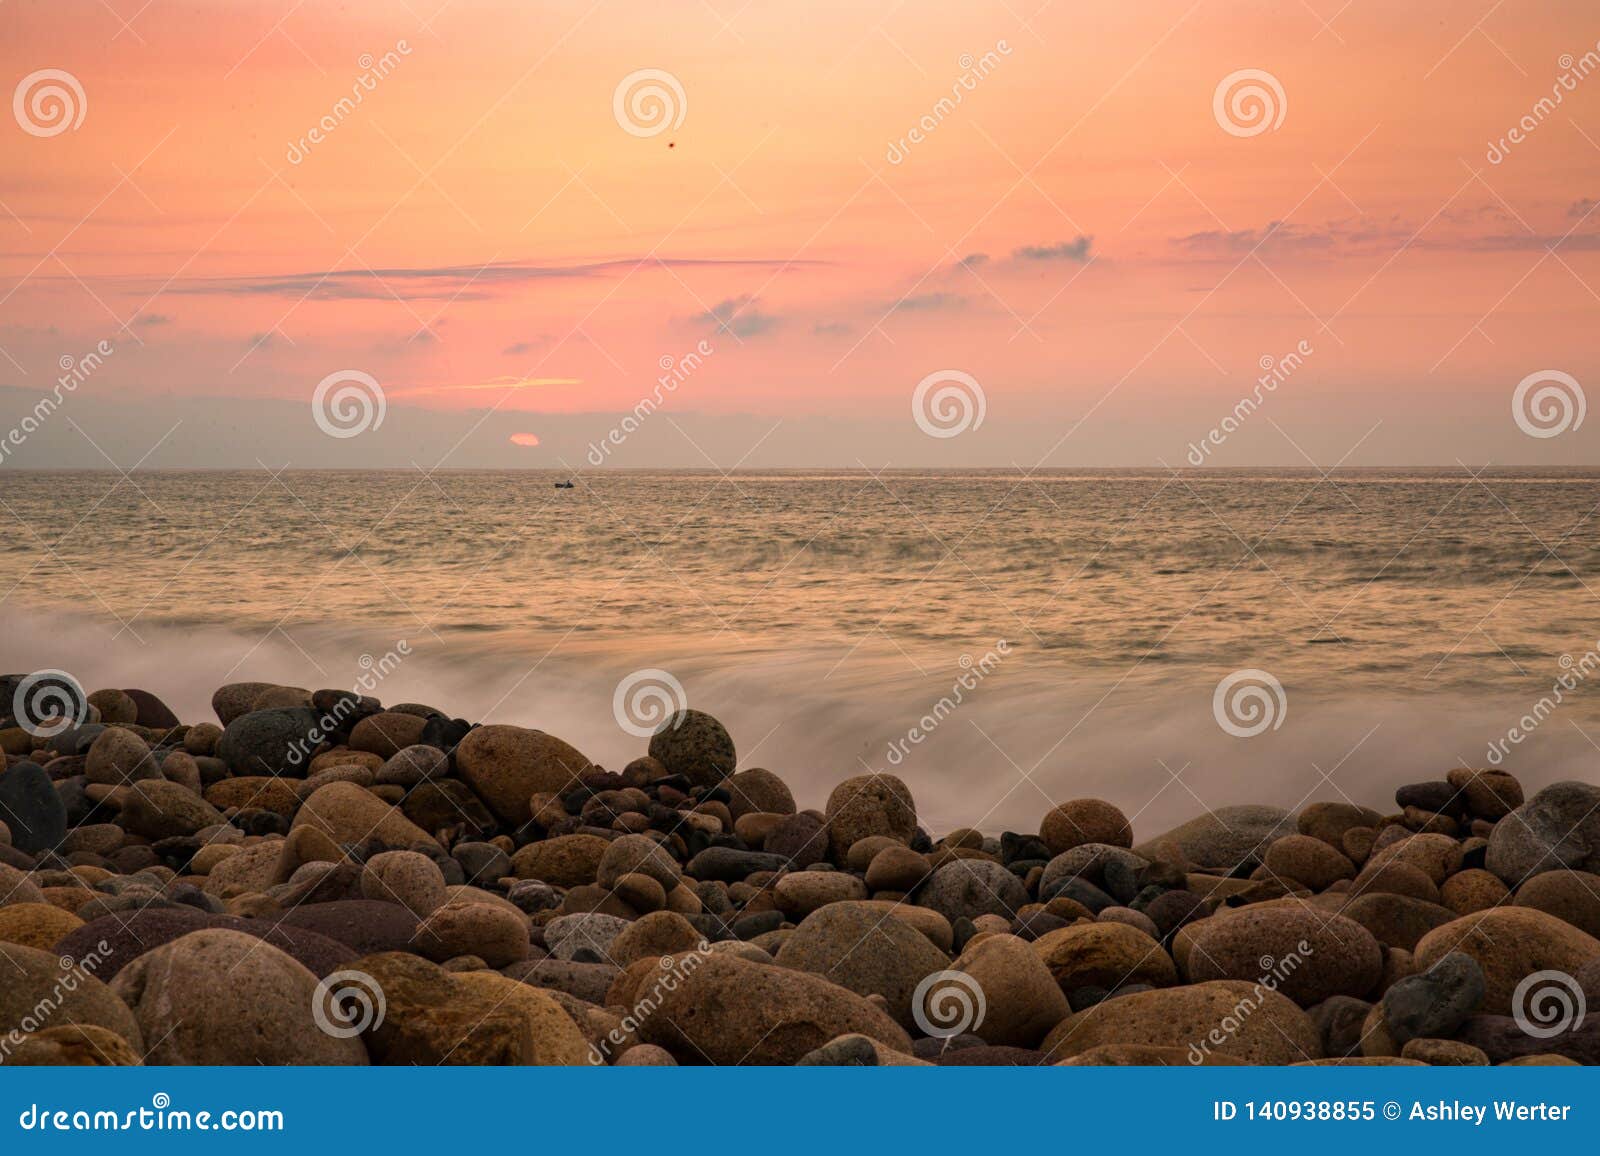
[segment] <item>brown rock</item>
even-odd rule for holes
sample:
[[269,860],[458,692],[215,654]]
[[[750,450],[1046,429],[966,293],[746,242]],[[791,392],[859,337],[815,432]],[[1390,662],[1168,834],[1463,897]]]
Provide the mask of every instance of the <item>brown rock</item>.
[[1542,872],[1531,877],[1516,890],[1515,905],[1543,911],[1592,936],[1600,937],[1600,876],[1591,873],[1562,868]]
[[509,966],[526,958],[529,947],[528,919],[519,912],[492,903],[452,902],[433,910],[419,925],[414,938],[416,950],[438,964],[461,955],[477,955],[493,968]]
[[1191,982],[1222,979],[1258,982],[1265,976],[1273,977],[1275,990],[1306,1008],[1337,994],[1363,998],[1376,986],[1382,971],[1383,953],[1373,934],[1352,919],[1322,911],[1296,900],[1288,899],[1238,908],[1224,917],[1213,917],[1188,926],[1192,933],[1186,967]]
[[170,837],[192,835],[204,828],[226,822],[221,813],[199,796],[177,783],[159,779],[146,779],[117,789],[112,800],[120,807],[118,822],[125,830],[152,840]]
[[640,959],[655,958],[703,949],[705,945],[705,936],[681,915],[670,911],[657,911],[629,924],[611,943],[605,952],[611,963],[624,967]]
[[824,811],[833,862],[842,863],[850,847],[858,840],[874,835],[888,836],[908,845],[916,832],[916,809],[910,790],[900,778],[886,774],[872,774],[846,779],[833,789]]
[[1041,824],[1040,836],[1053,855],[1059,855],[1072,848],[1086,844],[1097,844],[1125,848],[1132,847],[1132,828],[1124,814],[1110,803],[1096,799],[1079,799],[1060,804],[1046,814]]
[[518,879],[535,879],[565,888],[574,888],[594,881],[610,842],[603,837],[584,834],[572,834],[528,844],[512,855],[513,871]]
[[1462,916],[1509,901],[1510,891],[1498,877],[1481,868],[1459,871],[1447,879],[1440,890],[1442,904]]
[[[776,953],[778,965],[815,973],[862,996],[882,995],[889,1014],[908,1031],[916,1026],[913,996],[921,982],[930,974],[949,968],[950,959],[907,923],[865,908],[858,903],[845,902],[824,906],[805,917]],[[926,1017],[936,1010],[924,998],[920,1011]]]
[[[665,1047],[679,1063],[731,1065],[790,1065],[838,1036],[860,1032],[901,1053],[911,1053],[911,1042],[905,1031],[884,1011],[862,997],[809,972],[757,964],[731,955],[714,953],[703,957],[672,991],[662,992],[656,1013],[643,1017],[639,1030],[642,1041]],[[643,959],[628,969],[659,969],[659,965]],[[634,999],[624,1001],[632,1009]]]
[[1348,858],[1325,841],[1309,835],[1297,834],[1279,838],[1269,845],[1263,863],[1271,876],[1298,881],[1314,891],[1322,891],[1338,880],[1349,879],[1355,876],[1355,866]]
[[1480,1048],[1453,1040],[1416,1038],[1407,1042],[1401,1049],[1401,1058],[1415,1060],[1433,1066],[1489,1066],[1488,1056]]
[[1438,904],[1411,897],[1381,892],[1374,892],[1359,896],[1343,906],[1341,914],[1365,927],[1381,945],[1412,951],[1424,935],[1458,917],[1451,910]]
[[132,731],[121,727],[109,727],[93,740],[84,769],[90,783],[118,786],[140,780],[161,779],[159,766],[146,742]]
[[1064,995],[1081,987],[1092,986],[1111,990],[1127,984],[1148,984],[1159,988],[1177,983],[1177,973],[1172,959],[1155,940],[1125,923],[1079,923],[1049,932],[1030,945],[1035,954],[1045,965]]
[[462,779],[505,821],[520,824],[530,819],[529,799],[537,792],[563,793],[576,778],[594,766],[582,753],[560,739],[540,731],[500,724],[475,728],[459,745],[456,752],[457,768]]
[[67,1024],[47,1028],[21,1038],[3,1059],[10,1066],[82,1067],[87,1066],[138,1066],[142,1062],[139,1055],[121,1035],[106,1028],[94,1025]]
[[1502,818],[1524,802],[1524,794],[1520,783],[1509,773],[1500,770],[1459,768],[1448,772],[1447,781],[1461,792],[1468,809],[1473,815],[1492,821]]
[[589,1063],[590,1043],[550,992],[492,972],[477,971],[453,974],[408,953],[384,953],[357,960],[352,969],[370,975],[385,996],[385,1016],[364,1031],[363,1036],[374,1062],[388,1065],[580,1065]]
[[243,776],[220,780],[204,790],[204,798],[213,807],[224,810],[229,809],[259,808],[292,818],[301,806],[301,798],[295,782],[274,776]]
[[0,909],[0,942],[12,943],[41,950],[51,950],[62,937],[83,924],[82,919],[49,903],[14,903]]
[[982,1020],[971,1025],[971,1030],[993,1045],[1035,1048],[1051,1029],[1072,1013],[1063,992],[1034,946],[1012,935],[996,935],[968,945],[950,969],[968,975],[984,997],[986,1009]]
[[386,711],[363,718],[350,732],[350,745],[353,750],[367,752],[386,760],[408,747],[420,743],[428,721],[425,717],[397,711]]
[[1539,971],[1554,970],[1573,975],[1587,962],[1600,958],[1600,940],[1544,912],[1517,906],[1502,906],[1466,915],[1431,932],[1419,942],[1415,954],[1418,970],[1426,970],[1450,951],[1458,950],[1475,958],[1485,974],[1486,992],[1479,1011],[1488,1014],[1506,1016],[1512,1015],[1512,996],[1517,984],[1525,977]]
[[432,836],[406,818],[399,808],[390,806],[367,790],[348,782],[333,782],[319,788],[303,803],[292,824],[292,830],[308,825],[322,831],[338,844],[358,844],[374,837],[390,848],[409,848],[434,842]]
[[1106,1000],[1066,1019],[1051,1031],[1040,1046],[1051,1060],[1070,1058],[1105,1044],[1152,1045],[1184,1049],[1193,1064],[1214,1053],[1235,1056],[1246,1063],[1283,1065],[1321,1057],[1320,1034],[1309,1016],[1285,996],[1252,983],[1233,981],[1211,981],[1180,987],[1134,993]]
[[790,815],[796,812],[795,800],[787,785],[773,772],[760,768],[750,768],[728,777],[721,786],[730,793],[730,810],[735,821],[750,813],[763,813]]

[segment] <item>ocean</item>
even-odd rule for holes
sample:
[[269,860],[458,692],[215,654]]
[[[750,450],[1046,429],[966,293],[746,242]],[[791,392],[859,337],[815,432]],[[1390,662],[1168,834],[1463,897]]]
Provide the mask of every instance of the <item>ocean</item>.
[[1119,804],[1142,838],[1210,806],[1345,798],[1392,811],[1381,785],[1439,777],[1455,765],[1503,765],[1530,786],[1593,773],[1600,746],[1600,564],[1600,471],[1470,470],[1277,470],[590,472],[563,490],[549,472],[0,472],[0,668],[67,670],[86,687],[142,687],[163,696],[187,722],[210,717],[210,692],[223,681],[260,680],[310,687],[371,685],[384,702],[425,702],[467,719],[539,726],[615,770],[644,750],[635,694],[710,711],[733,733],[743,766],[770,766],[815,807],[843,777],[890,770],[910,784],[927,828],[1033,829],[1049,804],[1091,794]]

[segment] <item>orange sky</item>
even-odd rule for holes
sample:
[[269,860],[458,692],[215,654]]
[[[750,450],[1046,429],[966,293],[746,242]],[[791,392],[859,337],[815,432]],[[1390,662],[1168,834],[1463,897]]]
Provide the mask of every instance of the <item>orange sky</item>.
[[[1435,436],[1440,414],[1468,415],[1470,450],[1502,460],[1600,461],[1590,426],[1549,442],[1524,438],[1509,419],[1511,389],[1545,368],[1600,381],[1594,336],[1600,286],[1600,74],[1600,13],[1591,2],[1377,4],[1224,2],[706,3],[318,0],[57,0],[0,6],[0,52],[9,89],[40,68],[64,69],[80,82],[87,108],[77,129],[32,136],[12,117],[0,163],[0,386],[46,390],[59,360],[110,339],[118,351],[82,395],[173,407],[187,397],[305,401],[327,374],[355,368],[382,382],[390,409],[500,410],[550,448],[541,417],[598,414],[595,434],[652,390],[662,364],[707,342],[714,351],[670,404],[681,415],[747,414],[789,421],[908,421],[910,392],[929,372],[957,368],[982,382],[994,435],[981,454],[1001,464],[1025,452],[1006,430],[1044,426],[1133,464],[1171,460],[1252,386],[1261,359],[1312,346],[1279,415],[1328,466],[1378,412],[1386,428],[1375,443],[1447,463],[1461,448]],[[682,123],[657,136],[624,132],[612,109],[618,83],[639,69],[664,69],[682,86]],[[1212,107],[1219,81],[1242,68],[1268,71],[1283,89],[1282,124],[1254,136],[1225,132]],[[1277,437],[1228,464],[1301,458]],[[1536,126],[1492,163],[1489,147],[1530,114]],[[383,72],[353,109],[335,110],[372,68]],[[1533,110],[1569,76],[1559,108]],[[1179,410],[1189,426],[1149,432]]]

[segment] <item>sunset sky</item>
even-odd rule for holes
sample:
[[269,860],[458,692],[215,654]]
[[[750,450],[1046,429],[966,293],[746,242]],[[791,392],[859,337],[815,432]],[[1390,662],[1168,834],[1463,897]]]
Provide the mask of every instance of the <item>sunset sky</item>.
[[[371,465],[583,467],[586,453],[689,352],[710,349],[606,465],[1174,465],[1252,389],[1264,359],[1311,349],[1210,465],[1600,463],[1600,417],[1552,438],[1527,437],[1512,418],[1513,389],[1546,369],[1600,387],[1600,12],[1590,0],[1375,3],[1370,0],[984,3],[436,0],[15,0],[0,7],[0,53],[8,92],[40,69],[62,69],[82,86],[82,124],[35,136],[15,101],[0,165],[0,434],[50,389],[62,363],[106,341],[115,349],[6,466]],[[370,375],[384,394],[384,423],[355,437],[330,438],[308,416],[318,382],[345,370]],[[952,438],[927,437],[912,419],[917,383],[945,369],[971,375],[984,393],[984,423]],[[1219,82],[1249,68],[1281,85],[1277,127],[1228,132],[1213,109]],[[683,92],[665,132],[618,122],[617,86],[645,68],[670,73]]]

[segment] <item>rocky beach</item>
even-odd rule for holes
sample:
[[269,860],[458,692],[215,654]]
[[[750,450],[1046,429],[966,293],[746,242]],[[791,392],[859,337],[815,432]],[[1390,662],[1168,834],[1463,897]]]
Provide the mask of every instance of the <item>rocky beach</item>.
[[1461,768],[1397,779],[1391,798],[1349,800],[1335,788],[1291,811],[1244,802],[1205,807],[1170,831],[1136,830],[1137,816],[1104,799],[1063,799],[1027,831],[924,830],[911,784],[887,772],[841,777],[820,810],[802,809],[778,773],[741,763],[734,739],[712,715],[688,708],[669,717],[624,767],[601,768],[554,732],[455,717],[443,707],[259,682],[225,684],[212,697],[213,718],[180,720],[152,690],[79,688],[60,672],[0,677],[0,956],[0,1063],[104,1065],[792,1065],[1583,1064],[1600,1062],[1600,901],[1600,785],[1561,781],[1528,796],[1512,772]]

